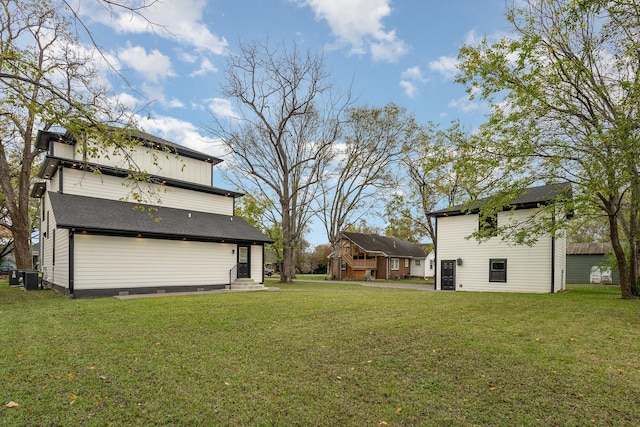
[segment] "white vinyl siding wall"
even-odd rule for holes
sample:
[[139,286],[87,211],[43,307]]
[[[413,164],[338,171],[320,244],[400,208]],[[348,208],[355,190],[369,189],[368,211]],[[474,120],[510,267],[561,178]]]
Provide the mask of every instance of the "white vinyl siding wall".
[[557,233],[555,241],[555,291],[557,292],[566,289],[566,237],[561,233]]
[[[425,269],[426,259],[411,259],[410,261],[411,265],[410,270],[410,275],[414,277],[425,277]],[[420,265],[416,266],[416,261],[418,261]]]
[[[40,261],[41,269],[43,273],[43,280],[64,288],[68,288],[69,256],[69,231],[65,229],[56,229],[56,221],[52,211],[49,209],[50,203],[48,196],[45,195],[45,205],[47,208],[41,225],[42,229],[41,240],[41,252],[43,256]],[[49,218],[49,225],[47,233],[47,211]],[[54,245],[55,247],[55,265],[53,264],[54,258]],[[48,236],[43,236],[46,231]],[[54,243],[54,233],[55,235],[55,246]]]
[[[74,146],[68,144],[57,142],[53,142],[53,156],[57,157],[70,159],[77,160]],[[81,160],[81,155],[80,158]]]
[[251,269],[250,274],[252,279],[257,282],[264,282],[262,281],[264,271],[263,270],[264,266],[263,257],[263,247],[258,245],[252,245],[251,248]]
[[[500,237],[495,237],[485,242],[479,243],[474,238],[464,239],[478,228],[478,215],[471,214],[437,218],[437,268],[436,287],[440,290],[441,261],[462,259],[462,265],[456,265],[455,272],[456,290],[465,291],[527,292],[538,293],[551,293],[551,237],[543,237],[532,247],[521,245],[510,245],[502,241]],[[507,279],[506,283],[496,282],[489,282],[489,259],[507,259]],[[498,226],[503,225],[512,214],[515,219],[527,217],[534,210],[519,210],[514,212],[501,212],[498,216]],[[556,250],[556,260],[558,260],[560,251]]]
[[229,284],[230,279],[229,272],[236,263],[235,244],[212,243],[103,236],[75,234],[75,290],[146,287],[213,285]]
[[[122,178],[99,174],[70,168],[66,168],[63,172],[64,176],[64,182],[63,193],[115,200],[122,200],[136,202],[131,196],[132,192],[142,193],[144,197],[149,198],[148,204],[157,204],[158,197],[161,202],[160,206],[174,208],[227,215],[233,215],[234,203],[233,197],[228,197],[178,188],[123,180]],[[57,182],[58,174],[51,182]]]
[[[194,183],[211,186],[213,173],[211,163],[189,158],[142,146],[128,147],[129,154],[135,163],[134,164],[120,152],[115,153],[111,152],[108,157],[103,154],[96,157],[87,157],[86,161],[103,165],[115,167],[128,170],[133,167],[151,174]],[[78,144],[74,159],[79,160],[83,160],[80,144]]]

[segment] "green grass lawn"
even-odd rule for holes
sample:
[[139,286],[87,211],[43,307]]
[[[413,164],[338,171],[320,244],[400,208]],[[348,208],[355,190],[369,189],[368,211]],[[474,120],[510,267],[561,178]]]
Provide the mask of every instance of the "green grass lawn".
[[230,426],[380,426],[496,426],[637,426],[640,419],[640,301],[622,301],[617,287],[577,286],[562,294],[547,295],[433,292],[364,287],[346,284],[310,283],[280,284],[277,292],[228,293],[121,300],[114,298],[69,300],[50,291],[23,292],[0,280],[0,426]]

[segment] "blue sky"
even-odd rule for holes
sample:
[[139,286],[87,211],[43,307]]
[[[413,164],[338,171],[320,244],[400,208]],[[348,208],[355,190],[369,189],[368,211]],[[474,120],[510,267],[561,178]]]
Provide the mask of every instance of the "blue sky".
[[[488,108],[480,103],[469,101],[463,87],[453,82],[458,49],[464,44],[478,42],[484,35],[493,40],[506,34],[509,29],[505,16],[506,0],[159,0],[143,12],[153,26],[136,16],[118,9],[109,11],[92,0],[81,0],[80,13],[110,61],[127,79],[131,85],[111,81],[112,89],[118,98],[134,109],[143,109],[141,124],[147,132],[213,155],[222,156],[222,147],[202,128],[211,123],[211,114],[231,114],[229,103],[221,95],[226,57],[234,52],[239,40],[252,41],[269,38],[271,42],[294,41],[301,47],[322,50],[332,79],[345,90],[351,83],[358,105],[381,106],[393,102],[403,106],[423,124],[431,121],[445,125],[457,119],[470,128],[479,124]],[[215,185],[228,188],[232,185],[218,179]],[[311,237],[314,244],[323,242],[321,237]]]

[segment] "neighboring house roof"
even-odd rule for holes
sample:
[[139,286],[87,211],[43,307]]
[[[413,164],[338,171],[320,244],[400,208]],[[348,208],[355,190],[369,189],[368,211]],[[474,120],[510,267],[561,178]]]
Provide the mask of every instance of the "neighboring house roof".
[[[534,208],[542,204],[547,204],[562,195],[571,194],[571,187],[570,183],[559,183],[529,188],[522,191],[516,199],[509,204],[509,208],[522,209]],[[484,204],[487,203],[488,199],[482,199],[480,200],[430,212],[428,216],[439,217],[461,215],[469,213],[477,213]]]
[[136,236],[203,241],[230,242],[252,242],[273,243],[271,239],[239,217],[164,207],[156,207],[134,203],[90,197],[49,192],[50,203],[58,227],[74,229],[78,232],[86,231],[98,234],[126,236]]
[[611,243],[571,243],[567,245],[566,255],[601,255],[606,254],[612,252],[612,247]]
[[388,256],[418,258],[425,258],[427,255],[422,248],[422,246],[408,241],[393,237],[382,236],[374,234],[366,234],[349,232],[345,232],[341,234],[349,240],[361,248],[366,252]]

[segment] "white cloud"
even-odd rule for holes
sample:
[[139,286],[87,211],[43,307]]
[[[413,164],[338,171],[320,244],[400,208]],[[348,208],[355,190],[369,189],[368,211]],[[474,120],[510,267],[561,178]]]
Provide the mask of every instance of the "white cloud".
[[403,79],[421,82],[426,82],[427,80],[423,75],[421,70],[419,66],[415,66],[409,68],[402,72],[401,76],[402,78]]
[[402,56],[407,53],[408,49],[404,41],[398,38],[394,30],[386,31],[382,20],[391,14],[390,0],[355,0],[347,2],[343,0],[294,0],[299,4],[310,7],[314,12],[317,19],[326,21],[337,39],[336,43],[337,47],[350,46],[351,53],[363,55],[369,50],[374,60],[395,62]]
[[480,88],[473,88],[470,94],[457,99],[452,100],[448,103],[448,107],[465,113],[475,112],[482,111],[489,111],[489,107],[487,103],[482,101],[475,101],[468,98],[475,95],[479,92]]
[[400,87],[401,87],[405,95],[412,98],[419,94],[419,85],[428,82],[428,79],[424,77],[421,69],[418,65],[407,69],[402,72],[401,75]]
[[231,103],[228,99],[220,98],[213,98],[208,100],[209,104],[209,110],[216,116],[223,118],[238,119],[239,115],[234,111]]
[[[207,27],[203,21],[203,14],[207,4],[206,0],[152,1],[134,0],[129,2],[125,2],[128,7],[137,8],[135,13],[120,7],[105,8],[100,2],[83,2],[79,12],[82,16],[87,16],[113,28],[116,32],[125,33],[143,33],[152,32],[158,36],[216,54],[225,54],[228,43],[225,39],[214,35]],[[144,8],[140,7],[146,4]]]
[[128,46],[118,51],[118,58],[125,64],[144,76],[145,80],[151,83],[157,83],[167,77],[175,75],[172,69],[170,58],[157,50],[153,50],[148,55],[145,48],[140,46]]
[[222,157],[225,153],[224,147],[220,141],[205,135],[201,134],[200,130],[192,123],[169,116],[157,116],[152,118],[140,119],[140,123],[144,131],[189,148],[217,157]]
[[430,69],[439,73],[447,79],[451,79],[455,76],[458,71],[458,67],[459,63],[458,59],[454,57],[442,56],[436,60],[429,63],[429,67]]
[[214,73],[218,71],[217,67],[208,59],[207,58],[203,58],[201,62],[200,67],[195,71],[190,74],[191,77],[196,76],[200,76],[205,75],[210,73]]
[[419,92],[419,90],[415,83],[412,82],[407,80],[401,80],[400,82],[400,86],[402,89],[404,94],[411,98],[415,97]]

